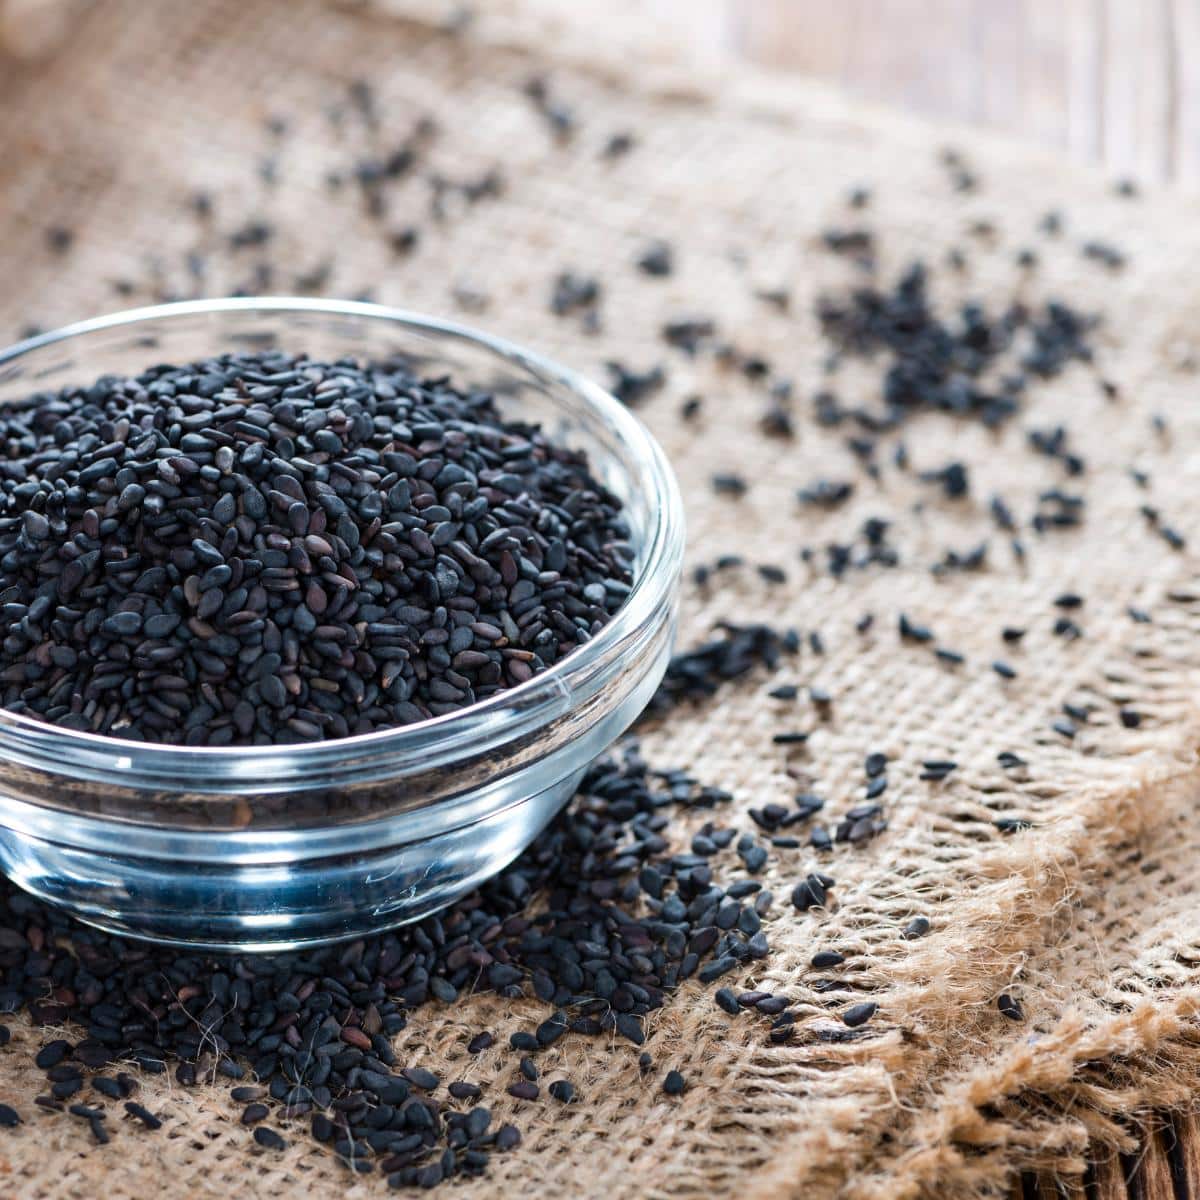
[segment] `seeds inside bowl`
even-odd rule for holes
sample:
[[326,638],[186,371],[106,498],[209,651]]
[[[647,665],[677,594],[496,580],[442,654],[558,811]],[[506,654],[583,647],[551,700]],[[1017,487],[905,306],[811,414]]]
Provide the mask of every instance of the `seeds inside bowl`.
[[620,502],[591,476],[586,455],[553,442],[537,426],[504,417],[490,394],[459,390],[446,378],[421,379],[403,362],[324,362],[269,351],[152,367],[136,377],[109,377],[0,409],[0,602],[5,623],[0,693],[3,707],[66,728],[153,742],[208,746],[296,743],[366,733],[453,712],[533,677],[591,638],[619,608],[630,588],[632,552]]

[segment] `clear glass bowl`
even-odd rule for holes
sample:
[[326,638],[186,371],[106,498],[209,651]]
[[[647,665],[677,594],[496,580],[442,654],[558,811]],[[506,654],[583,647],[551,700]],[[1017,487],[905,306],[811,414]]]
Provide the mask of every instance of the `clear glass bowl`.
[[143,937],[201,947],[273,950],[357,936],[418,918],[450,902],[513,859],[569,799],[585,768],[633,722],[660,683],[674,639],[683,542],[682,506],[669,463],[642,425],[605,391],[578,375],[510,344],[450,323],[367,304],[272,298],[193,302],[141,309],[72,325],[0,352],[0,405],[114,373],[136,373],[157,362],[181,362],[241,347],[272,347],[324,357],[405,355],[423,373],[450,373],[459,385],[491,390],[506,411],[540,423],[551,436],[587,451],[596,477],[623,500],[637,553],[631,594],[609,624],[593,639],[530,681],[456,713],[395,730],[289,747],[197,748],[162,746],[63,730],[0,709],[0,866],[18,885],[94,925]]

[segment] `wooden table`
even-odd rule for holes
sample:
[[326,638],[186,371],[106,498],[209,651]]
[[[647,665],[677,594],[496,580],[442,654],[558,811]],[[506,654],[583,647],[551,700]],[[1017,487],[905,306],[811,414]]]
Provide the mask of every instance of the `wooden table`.
[[1196,0],[649,0],[647,8],[710,59],[740,58],[825,79],[863,98],[933,116],[980,124],[1061,148],[1077,160],[1103,165],[1117,177],[1200,185],[1200,2]]
[[[1103,165],[1116,177],[1200,185],[1200,0],[568,0],[522,0],[545,9],[548,27],[579,22],[600,33],[618,18],[713,64],[742,59],[820,78],[867,99],[929,115],[996,128],[1060,148],[1077,160]],[[0,52],[26,58],[51,53],[57,41],[68,34],[81,8],[96,0],[0,0]]]

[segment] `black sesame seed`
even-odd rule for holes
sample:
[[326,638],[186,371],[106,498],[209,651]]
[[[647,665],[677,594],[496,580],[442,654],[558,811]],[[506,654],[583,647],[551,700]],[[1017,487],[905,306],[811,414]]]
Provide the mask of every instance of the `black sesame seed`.
[[645,1040],[645,1031],[641,1020],[634,1013],[618,1013],[615,1020],[616,1032],[636,1045],[642,1045]]
[[899,618],[898,627],[900,636],[903,640],[907,640],[919,643],[927,643],[932,641],[934,636],[931,630],[927,627],[911,622],[907,615],[901,614]]
[[[156,1130],[162,1127],[162,1120],[139,1103],[132,1101],[127,1101],[124,1106],[126,1112],[135,1118],[149,1130]],[[265,1106],[261,1106],[264,1110],[265,1117]]]
[[717,474],[712,477],[712,485],[715,492],[720,495],[727,495],[739,497],[745,494],[748,489],[748,485],[744,478],[739,475],[730,473]]
[[407,1067],[402,1070],[401,1074],[415,1087],[423,1091],[433,1091],[439,1086],[440,1080],[438,1076],[425,1068],[417,1067]]
[[856,1028],[871,1020],[878,1010],[878,1005],[874,1002],[863,1002],[851,1006],[842,1013],[842,1021],[847,1027]]
[[666,372],[660,367],[656,366],[643,371],[637,371],[619,362],[611,361],[605,364],[612,380],[611,391],[618,400],[630,407],[635,407],[648,397],[663,387],[666,382]]
[[1031,822],[1020,818],[998,818],[993,823],[995,828],[1003,834],[1010,834],[1019,832],[1031,828]]
[[70,1043],[62,1039],[57,1039],[48,1043],[39,1050],[34,1059],[36,1067],[46,1070],[56,1066],[72,1053],[72,1047]]
[[54,226],[46,230],[46,241],[50,250],[57,254],[62,254],[69,250],[75,241],[75,232],[63,226]]
[[623,157],[631,151],[636,145],[636,139],[630,131],[620,131],[611,135],[606,142],[600,156],[609,160],[613,160]]
[[801,731],[791,731],[774,734],[772,737],[772,743],[780,745],[803,745],[808,739],[809,733]]
[[674,267],[674,253],[669,243],[661,240],[657,240],[649,244],[639,255],[637,259],[637,266],[645,274],[656,277],[664,277],[672,274]]
[[841,965],[845,960],[844,956],[836,951],[819,951],[811,958],[811,964],[813,968],[821,970],[827,969]]
[[1019,1002],[1009,994],[1003,993],[997,998],[997,1007],[1001,1014],[1010,1020],[1017,1022],[1024,1020],[1024,1012]]
[[794,907],[802,911],[815,907],[823,907],[827,900],[827,885],[824,881],[825,877],[815,873],[811,873],[793,888],[791,895],[791,901]]
[[666,1095],[675,1096],[682,1094],[686,1088],[686,1082],[682,1074],[676,1070],[671,1070],[665,1075],[662,1085],[662,1090]]
[[1118,270],[1125,266],[1126,260],[1125,254],[1108,243],[1098,240],[1089,240],[1082,244],[1082,252],[1084,257],[1097,262],[1101,265],[1111,270]]
[[922,763],[923,769],[919,777],[923,780],[942,780],[957,768],[957,763],[950,760],[928,760]]

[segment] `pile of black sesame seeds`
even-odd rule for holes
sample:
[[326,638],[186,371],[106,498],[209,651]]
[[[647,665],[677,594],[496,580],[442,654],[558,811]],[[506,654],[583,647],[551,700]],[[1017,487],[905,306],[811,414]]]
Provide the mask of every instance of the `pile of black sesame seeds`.
[[[645,1041],[645,1017],[684,979],[710,982],[770,952],[763,921],[774,900],[757,879],[767,855],[750,856],[741,843],[739,878],[720,884],[731,868],[719,862],[735,831],[715,823],[730,794],[700,785],[680,771],[654,772],[628,746],[623,756],[592,767],[572,804],[512,866],[455,906],[409,927],[347,944],[271,957],[185,954],[88,930],[7,884],[0,893],[0,1012],[28,1010],[36,1024],[78,1028],[80,1037],[50,1040],[36,1055],[47,1085],[32,1103],[78,1117],[98,1141],[107,1141],[113,1113],[155,1131],[164,1119],[135,1100],[139,1082],[124,1066],[152,1075],[171,1071],[183,1087],[226,1079],[258,1146],[278,1150],[302,1127],[356,1172],[383,1172],[394,1186],[431,1186],[449,1177],[483,1172],[491,1154],[519,1144],[517,1127],[493,1122],[486,1095],[503,1090],[517,1100],[571,1103],[586,1097],[586,1085],[563,1077],[543,1079],[538,1054],[565,1035],[614,1035],[637,1048]],[[399,1062],[392,1042],[422,1005],[459,1003],[478,991],[514,999],[531,993],[548,1006],[544,1021],[511,1035],[512,1079],[487,1079],[465,1066],[460,1079],[444,1080],[417,1061]],[[674,852],[666,835],[673,811],[714,810],[687,853]],[[648,1085],[677,1096],[687,1087],[681,1072],[641,1051],[639,1067]],[[791,1036],[787,999],[755,992],[743,1005],[773,1019],[774,1041]],[[831,878],[811,876],[797,908],[823,903]],[[495,1035],[485,1028],[470,1038],[464,1052],[475,1057],[495,1044]],[[28,1110],[4,1104],[0,1124],[15,1125],[29,1118]]]
[[376,731],[452,712],[529,679],[581,645],[603,626],[628,594],[633,553],[618,501],[589,475],[585,457],[549,442],[535,426],[502,418],[489,394],[459,392],[446,380],[420,380],[402,363],[317,362],[270,351],[153,368],[134,378],[106,378],[0,411],[0,603],[7,629],[0,680],[3,707],[67,728],[149,741],[209,746],[310,741]]

